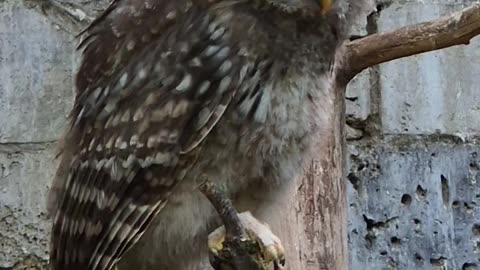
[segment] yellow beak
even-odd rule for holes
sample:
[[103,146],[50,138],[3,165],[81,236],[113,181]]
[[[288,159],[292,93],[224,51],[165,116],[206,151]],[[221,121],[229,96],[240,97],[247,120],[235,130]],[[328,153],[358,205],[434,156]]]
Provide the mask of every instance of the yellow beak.
[[332,4],[332,1],[334,0],[320,0],[321,2],[321,12],[322,16],[325,16],[328,12]]

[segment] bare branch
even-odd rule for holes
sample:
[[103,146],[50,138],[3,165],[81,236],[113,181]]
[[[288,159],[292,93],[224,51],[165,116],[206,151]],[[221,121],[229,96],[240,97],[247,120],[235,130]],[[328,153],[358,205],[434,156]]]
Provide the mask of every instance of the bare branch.
[[347,83],[357,74],[369,67],[393,60],[425,52],[437,50],[457,45],[468,45],[471,39],[480,34],[480,5],[476,4],[461,11],[448,16],[445,16],[433,21],[418,24],[401,28],[391,32],[375,34],[346,43],[342,51],[342,62],[338,67],[337,74],[341,80]]

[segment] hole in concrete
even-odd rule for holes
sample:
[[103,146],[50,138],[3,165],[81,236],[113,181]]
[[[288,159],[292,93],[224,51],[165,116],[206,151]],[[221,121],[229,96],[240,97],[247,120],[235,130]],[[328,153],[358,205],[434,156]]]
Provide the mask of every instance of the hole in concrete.
[[363,218],[367,226],[367,231],[370,231],[374,229],[378,229],[377,230],[386,228],[388,226],[387,223],[394,219],[396,219],[396,216],[395,218],[387,219],[386,222],[380,221],[376,221],[367,217],[366,215],[363,215]]
[[432,153],[431,156],[431,157],[435,157],[436,155],[436,153]]
[[384,256],[388,254],[388,252],[386,251],[382,251],[381,250],[380,255]]
[[358,171],[360,171],[366,168],[367,166],[368,168],[368,164],[366,165],[363,163],[359,163],[357,170]]
[[441,182],[442,196],[443,202],[445,207],[448,207],[450,198],[450,196],[448,180],[443,174],[439,177],[441,178]]
[[464,205],[467,210],[473,210],[473,206],[472,206],[466,202],[464,202]]
[[445,266],[446,258],[442,256],[438,258],[430,258],[430,262],[432,266],[438,266],[440,267]]
[[480,170],[480,166],[479,165],[476,161],[471,161],[469,165],[470,169],[471,170],[475,171]]
[[401,199],[401,203],[407,206],[409,206],[411,203],[412,199],[410,195],[408,194],[404,194]]
[[480,236],[480,224],[474,224],[472,227],[472,234],[475,236]]
[[365,236],[366,247],[370,250],[373,246],[376,239],[376,233],[379,231],[389,227],[390,222],[395,222],[398,218],[398,216],[386,219],[385,221],[376,221],[367,217],[366,215],[363,215],[363,218],[366,224],[367,233]]
[[358,100],[358,97],[346,97],[344,98],[350,101],[354,102]]
[[377,5],[376,8],[376,13],[379,13],[380,12],[389,6],[389,3],[381,3]]
[[347,178],[350,182],[355,190],[358,190],[360,185],[361,180],[360,179],[360,178],[355,175],[356,174],[350,173],[347,176]]
[[436,235],[438,234],[438,231],[433,231],[433,234]]
[[426,196],[427,190],[425,189],[420,185],[418,185],[416,190],[416,194],[419,199],[424,199]]
[[458,201],[453,201],[452,206],[453,208],[457,208],[460,207],[460,202]]
[[477,264],[473,263],[464,263],[462,267],[462,270],[473,270],[477,269]]
[[421,222],[420,220],[415,218],[416,219],[413,219],[414,224],[418,225],[422,223]]
[[419,262],[423,261],[423,257],[417,253],[416,252],[415,257],[416,261]]
[[400,239],[396,237],[392,237],[390,240],[392,244],[392,246],[399,246],[401,243],[401,239]]

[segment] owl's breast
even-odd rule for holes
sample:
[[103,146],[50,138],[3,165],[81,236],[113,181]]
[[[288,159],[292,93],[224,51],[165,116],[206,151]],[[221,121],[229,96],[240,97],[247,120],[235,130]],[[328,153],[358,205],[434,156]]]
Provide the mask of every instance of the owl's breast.
[[325,86],[326,82],[319,77],[303,75],[265,82],[258,91],[242,98],[239,94],[230,104],[225,114],[205,140],[196,163],[192,177],[203,173],[209,175],[211,180],[222,183],[233,194],[256,181],[272,184],[280,184],[293,179],[297,173],[301,171],[303,163],[309,151],[312,136],[323,122],[319,101],[326,92]]
[[255,145],[251,142],[259,141],[263,156],[274,155],[280,155],[285,151],[296,150],[295,148],[308,146],[309,135],[316,131],[325,119],[322,119],[322,108],[322,101],[329,100],[324,97],[328,92],[328,85],[327,76],[320,74],[313,74],[309,72],[297,72],[280,76],[274,76],[266,82],[262,82],[259,87],[249,92],[245,98],[245,93],[240,92],[235,101],[231,104],[229,113],[226,120],[239,131],[238,136],[239,141],[245,144],[245,149]]

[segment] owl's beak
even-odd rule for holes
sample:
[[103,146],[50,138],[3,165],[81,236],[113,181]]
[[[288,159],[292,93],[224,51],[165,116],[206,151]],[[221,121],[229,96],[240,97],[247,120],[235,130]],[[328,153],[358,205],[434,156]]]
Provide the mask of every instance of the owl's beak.
[[327,14],[332,4],[333,0],[320,0],[321,8],[321,15],[324,16]]

